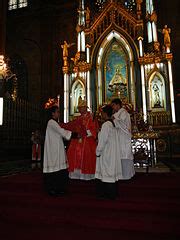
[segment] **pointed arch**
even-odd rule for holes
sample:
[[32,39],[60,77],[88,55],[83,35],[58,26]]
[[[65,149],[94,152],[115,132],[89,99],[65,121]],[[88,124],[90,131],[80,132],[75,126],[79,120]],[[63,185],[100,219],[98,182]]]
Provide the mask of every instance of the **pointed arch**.
[[[105,79],[106,75],[104,71],[105,61],[106,56],[108,51],[112,46],[115,42],[117,44],[119,51],[121,48],[121,52],[125,55],[124,59],[126,59],[126,66],[124,66],[126,69],[127,77],[126,75],[127,83],[127,91],[128,89],[127,100],[130,102],[135,106],[135,82],[134,61],[138,54],[136,50],[135,44],[131,42],[131,44],[129,43],[129,39],[127,38],[122,34],[115,30],[111,30],[110,32],[106,33],[107,35],[102,37],[102,41],[98,42],[93,50],[92,57],[92,64],[96,66],[96,81],[95,85],[96,85],[98,100],[98,104],[96,105],[100,105],[108,99],[106,95],[107,85],[105,88]],[[115,74],[115,69],[113,73]],[[118,63],[115,64],[118,65]],[[120,60],[120,55],[119,58]]]
[[77,109],[79,97],[85,98],[86,94],[85,86],[83,78],[77,77],[77,79],[76,77],[72,83],[71,87],[70,100],[70,115],[75,115],[73,114],[77,112]]
[[166,93],[165,80],[164,76],[158,71],[156,70],[152,72],[149,77],[149,97],[149,104],[150,110],[154,112],[161,111],[166,111],[167,105],[166,97],[167,99]]

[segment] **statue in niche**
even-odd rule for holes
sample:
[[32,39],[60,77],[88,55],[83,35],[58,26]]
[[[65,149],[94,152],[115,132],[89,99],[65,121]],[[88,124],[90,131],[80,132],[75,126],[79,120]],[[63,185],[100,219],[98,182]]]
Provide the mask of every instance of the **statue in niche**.
[[117,68],[115,73],[108,86],[108,90],[112,92],[113,93],[113,97],[121,97],[119,98],[123,99],[127,97],[127,88],[126,81],[123,76],[120,72],[119,68]]
[[78,111],[77,107],[80,101],[81,102],[84,98],[85,97],[83,87],[79,84],[78,84],[74,92],[74,112],[77,113]]
[[125,80],[121,73],[120,72],[120,71],[117,67],[115,74],[109,84],[109,88],[111,89],[114,85],[118,85],[122,83],[125,84]]
[[154,97],[154,106],[152,107],[157,108],[161,108],[162,107],[160,99],[160,90],[157,84],[155,83],[152,88],[153,89]]

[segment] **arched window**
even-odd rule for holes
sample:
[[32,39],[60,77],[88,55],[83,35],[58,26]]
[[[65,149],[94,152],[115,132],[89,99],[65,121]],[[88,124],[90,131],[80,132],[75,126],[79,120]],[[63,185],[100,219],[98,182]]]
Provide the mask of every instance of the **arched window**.
[[28,5],[28,0],[9,0],[8,7],[9,10],[12,10],[20,8],[27,7]]
[[85,89],[84,82],[83,78],[77,77],[72,85],[70,99],[71,99],[70,102],[70,114],[73,115],[78,112],[78,108],[77,108],[78,106],[79,98],[83,99],[84,101],[85,97]]

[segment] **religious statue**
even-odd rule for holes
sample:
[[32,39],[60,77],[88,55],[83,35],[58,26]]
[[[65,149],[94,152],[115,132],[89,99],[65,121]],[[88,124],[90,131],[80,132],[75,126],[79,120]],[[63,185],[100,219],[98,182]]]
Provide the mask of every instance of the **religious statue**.
[[74,63],[74,65],[77,65],[78,61],[79,61],[81,56],[80,52],[78,52],[76,53],[74,58],[71,58],[71,59]]
[[153,85],[154,97],[154,107],[161,107],[160,96],[160,91],[158,85],[156,83]]
[[154,51],[157,53],[159,53],[160,49],[160,43],[158,42],[154,42]]
[[68,48],[69,48],[76,43],[72,43],[68,44],[65,40],[64,42],[65,43],[61,45],[61,47],[63,50],[63,57],[68,57]]
[[[78,105],[81,105],[82,102],[83,100],[81,95],[78,97]],[[81,93],[82,94],[82,93]]]
[[119,69],[120,68],[117,68],[115,73],[110,82],[108,86],[108,90],[113,93],[113,97],[118,97],[122,99],[126,99],[127,95],[127,87],[126,80],[121,73]]
[[122,83],[125,83],[125,80],[120,72],[118,68],[117,67],[115,74],[109,84],[109,87],[113,87],[111,86],[115,85]]
[[171,42],[170,37],[171,29],[166,26],[168,25],[165,25],[162,31],[162,32],[164,36],[164,44],[166,48],[170,48]]
[[65,40],[64,42],[65,43],[61,45],[61,47],[63,50],[63,54],[64,66],[67,66],[68,50],[68,48],[69,48],[76,43],[72,43],[68,44]]

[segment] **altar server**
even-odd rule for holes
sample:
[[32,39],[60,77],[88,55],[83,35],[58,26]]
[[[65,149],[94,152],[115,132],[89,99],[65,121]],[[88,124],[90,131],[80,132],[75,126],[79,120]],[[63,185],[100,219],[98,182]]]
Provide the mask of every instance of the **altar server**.
[[123,179],[127,180],[132,178],[133,177],[135,173],[134,166],[132,149],[131,140],[132,135],[131,134],[131,122],[130,115],[126,110],[126,109],[122,107],[122,103],[120,99],[118,98],[112,100],[111,105],[114,111],[113,118],[115,125],[118,129],[119,141],[119,146],[121,154],[122,166],[122,179]]
[[97,182],[97,193],[98,197],[108,198],[110,199],[114,199],[116,198],[118,193],[117,190],[117,181],[122,178],[122,173],[121,158],[119,148],[118,130],[117,130],[111,117],[112,117],[112,113],[113,109],[110,105],[105,105],[107,106],[102,107],[102,117],[105,121],[102,125],[101,131],[100,132],[98,136],[98,145],[96,151],[97,160],[96,161],[96,171],[95,176],[98,181]]
[[71,137],[72,132],[68,130],[66,130],[60,127],[57,121],[59,117],[60,114],[58,106],[53,106],[49,109],[51,117],[51,118],[48,122],[46,130],[46,132],[44,150],[44,155],[43,168],[45,188],[49,195],[56,196],[63,195],[66,191],[67,184],[68,178],[68,173],[67,169],[68,167],[66,154],[63,139],[69,140]]

